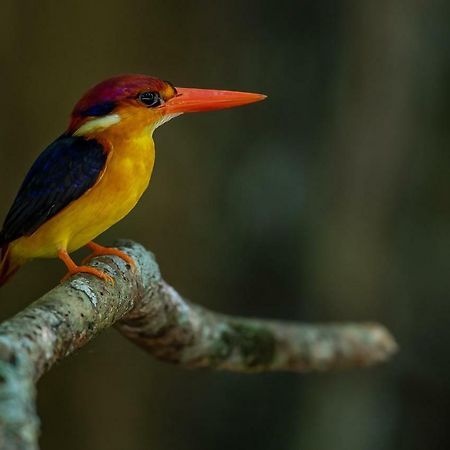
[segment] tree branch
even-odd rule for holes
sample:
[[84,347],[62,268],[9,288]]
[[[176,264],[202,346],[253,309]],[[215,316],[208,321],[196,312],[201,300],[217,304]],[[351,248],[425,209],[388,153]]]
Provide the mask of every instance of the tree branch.
[[396,350],[396,344],[385,328],[379,325],[367,323],[357,324],[305,324],[235,317],[228,316],[211,312],[180,297],[178,293],[163,280],[159,280],[150,292],[130,314],[115,326],[120,332],[159,359],[192,368],[206,368],[221,369],[242,372],[279,371],[307,372],[345,368],[367,366],[386,360]]
[[39,421],[35,409],[35,382],[58,361],[83,346],[101,331],[115,324],[120,332],[159,359],[189,367],[206,367],[247,372],[270,370],[287,370],[299,372],[371,365],[386,360],[396,351],[395,341],[382,326],[374,324],[347,324],[309,325],[230,317],[214,313],[181,298],[177,292],[162,280],[154,256],[139,245],[131,242],[121,242],[120,249],[127,252],[136,261],[137,269],[135,273],[118,257],[99,257],[91,263],[115,278],[115,284],[111,285],[88,275],[79,275],[58,286],[11,319],[0,324],[0,450],[33,450],[38,448]]

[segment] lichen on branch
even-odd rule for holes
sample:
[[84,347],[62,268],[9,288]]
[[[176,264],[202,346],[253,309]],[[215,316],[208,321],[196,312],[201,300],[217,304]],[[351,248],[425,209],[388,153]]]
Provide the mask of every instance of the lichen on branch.
[[191,368],[207,368],[249,372],[282,370],[300,372],[328,370],[338,368],[367,366],[387,360],[397,350],[396,342],[385,328],[376,324],[304,324],[227,316],[209,311],[184,299],[162,279],[154,256],[140,245],[129,241],[123,241],[117,246],[136,261],[136,270],[132,270],[122,259],[112,256],[96,258],[91,264],[114,278],[114,285],[102,281],[90,275],[81,274],[56,287],[12,318],[0,324],[0,449],[5,450],[34,450],[38,449],[39,421],[35,408],[35,382],[57,362],[83,346],[101,331],[114,325],[125,336],[159,359]]

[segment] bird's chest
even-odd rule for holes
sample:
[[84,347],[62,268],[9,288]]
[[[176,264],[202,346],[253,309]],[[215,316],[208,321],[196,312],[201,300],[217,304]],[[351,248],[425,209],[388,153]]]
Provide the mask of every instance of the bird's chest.
[[154,148],[152,140],[148,138],[115,143],[108,159],[107,164],[102,179],[99,184],[108,192],[109,202],[113,202],[113,207],[119,215],[128,213],[135,205],[147,187],[149,183],[153,168],[154,162]]

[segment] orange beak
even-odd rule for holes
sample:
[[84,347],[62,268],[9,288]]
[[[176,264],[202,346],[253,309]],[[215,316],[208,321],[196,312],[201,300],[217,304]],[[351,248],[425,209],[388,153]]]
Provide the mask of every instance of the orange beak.
[[267,97],[261,94],[229,91],[202,89],[188,88],[176,88],[178,95],[167,101],[164,107],[167,114],[191,112],[198,112],[225,109],[252,103],[263,100]]

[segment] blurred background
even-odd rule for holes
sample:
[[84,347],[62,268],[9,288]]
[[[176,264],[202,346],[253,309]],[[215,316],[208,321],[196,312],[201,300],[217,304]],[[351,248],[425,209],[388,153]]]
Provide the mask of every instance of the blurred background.
[[[268,374],[246,375],[187,370],[159,363],[111,330],[53,369],[39,384],[39,411],[42,418],[42,449],[129,450],[217,450],[226,449],[291,450],[450,449],[450,360],[449,356],[450,154],[450,2],[442,0],[278,1],[177,2],[169,0],[87,1],[70,2],[1,0],[0,39],[2,106],[0,113],[0,215],[3,219],[28,168],[41,150],[65,129],[72,106],[88,87],[112,75],[134,72],[156,75],[181,86],[257,91],[270,95],[266,102],[229,111],[184,116],[156,131],[157,159],[151,187],[133,213],[102,236],[101,243],[108,244],[120,237],[136,239],[156,253],[165,279],[183,295],[207,307],[232,314],[310,321],[379,320],[391,329],[400,342],[401,352],[388,364],[372,369],[317,375]],[[65,272],[59,261],[37,261],[27,266],[0,292],[1,318],[7,318],[51,288]]]

